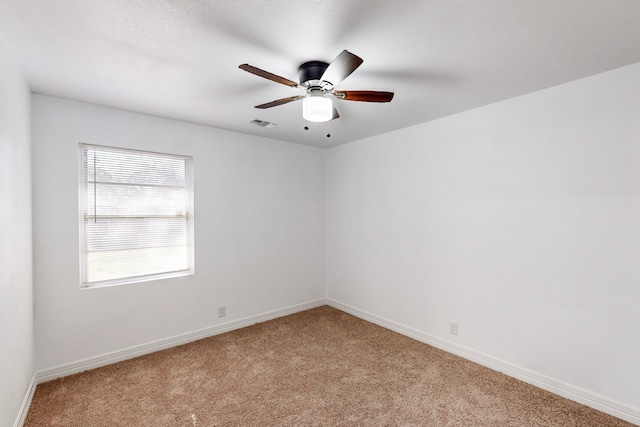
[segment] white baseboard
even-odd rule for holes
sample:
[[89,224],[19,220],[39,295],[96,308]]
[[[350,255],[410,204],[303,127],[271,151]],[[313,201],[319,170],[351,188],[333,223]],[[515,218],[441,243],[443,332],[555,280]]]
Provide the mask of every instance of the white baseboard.
[[227,332],[313,308],[325,305],[327,301],[323,298],[312,301],[236,320],[188,333],[159,340],[145,344],[124,349],[92,357],[38,372],[35,377],[38,384],[58,378],[107,365],[184,344]]
[[34,396],[37,384],[36,379],[36,375],[33,375],[29,385],[27,389],[20,408],[15,421],[13,425],[15,427],[22,427],[25,421],[28,414],[29,409]]
[[514,365],[468,348],[389,320],[346,304],[328,298],[325,304],[365,320],[401,334],[477,363],[561,396],[640,426],[640,409],[631,407],[588,391],[523,368]]

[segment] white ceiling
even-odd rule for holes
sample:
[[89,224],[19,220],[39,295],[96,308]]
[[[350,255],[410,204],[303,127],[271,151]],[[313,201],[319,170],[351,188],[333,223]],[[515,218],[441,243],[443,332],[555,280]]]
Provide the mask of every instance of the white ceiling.
[[[640,61],[640,0],[314,0],[0,0],[0,33],[23,70],[33,92],[57,96],[303,144],[328,147],[424,122]],[[238,69],[238,65],[247,63],[298,82],[297,67],[308,60],[332,61],[344,48],[363,58],[364,62],[338,89],[394,91],[396,96],[390,104],[336,101],[341,118],[322,124],[307,124],[302,118],[300,101],[265,110],[254,109],[254,105],[302,93]],[[276,128],[267,129],[248,123],[255,118],[279,124]]]

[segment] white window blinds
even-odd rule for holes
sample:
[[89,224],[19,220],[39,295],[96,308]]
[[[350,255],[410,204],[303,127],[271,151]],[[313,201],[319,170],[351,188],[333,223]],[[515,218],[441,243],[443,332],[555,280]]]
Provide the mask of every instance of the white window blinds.
[[193,273],[193,231],[191,158],[180,156],[87,145],[81,146],[81,249],[82,287],[132,282]]

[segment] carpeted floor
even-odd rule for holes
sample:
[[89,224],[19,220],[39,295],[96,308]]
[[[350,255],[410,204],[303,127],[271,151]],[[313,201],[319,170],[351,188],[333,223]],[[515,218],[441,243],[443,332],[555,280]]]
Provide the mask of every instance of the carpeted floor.
[[148,426],[152,427],[173,426],[196,427],[221,426],[594,426],[619,427],[631,424],[542,390],[458,357],[325,306],[134,359],[38,385],[25,426],[92,426]]

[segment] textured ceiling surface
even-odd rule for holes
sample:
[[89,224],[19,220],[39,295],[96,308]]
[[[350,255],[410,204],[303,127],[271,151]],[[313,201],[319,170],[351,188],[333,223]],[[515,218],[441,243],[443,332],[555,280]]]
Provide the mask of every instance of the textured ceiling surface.
[[[34,92],[72,99],[303,144],[328,147],[432,120],[640,61],[640,0],[497,0],[459,1],[443,0],[325,0],[201,0],[0,0],[0,32]],[[244,62],[298,82],[297,68],[308,60],[332,61],[344,48],[363,58],[365,63],[339,85],[337,89],[393,91],[396,97],[388,104],[335,100],[341,118],[323,124],[307,123],[302,117],[302,103],[298,101],[261,111],[252,106],[301,93],[299,89],[286,87],[238,69]],[[254,118],[278,124],[269,130],[249,123]]]

